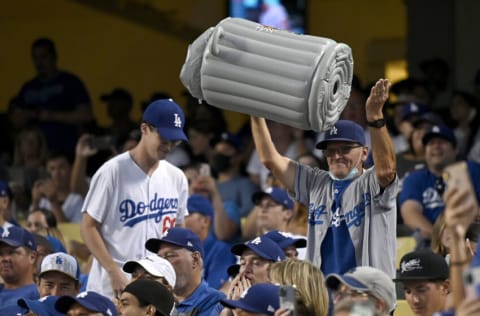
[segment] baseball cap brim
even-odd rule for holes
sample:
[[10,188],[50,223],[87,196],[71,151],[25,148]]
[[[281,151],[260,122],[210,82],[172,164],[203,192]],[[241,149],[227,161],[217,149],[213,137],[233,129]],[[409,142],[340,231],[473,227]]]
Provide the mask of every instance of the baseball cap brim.
[[263,311],[262,310],[258,310],[250,306],[239,300],[221,300],[220,303],[226,307],[229,308],[233,309],[238,308],[244,310],[248,312],[255,313],[263,313]]
[[238,264],[232,264],[234,265],[230,265],[227,269],[227,274],[231,277],[233,278],[234,277],[238,274],[240,269],[240,265]]
[[257,192],[255,192],[252,196],[252,201],[254,204],[255,205],[259,205],[261,201],[264,197],[269,197],[273,199],[273,197],[269,194],[265,192],[261,191]]
[[155,267],[154,267],[152,262],[145,260],[140,260],[138,261],[130,261],[126,262],[123,266],[123,271],[127,272],[128,273],[133,273],[136,267],[140,266],[146,270],[146,271],[154,276],[159,277],[159,276],[163,277],[163,275],[159,275],[159,273]]
[[241,243],[243,244],[237,244],[233,246],[232,245],[231,252],[237,256],[241,256],[244,251],[248,249],[251,250],[260,257],[267,260],[271,261],[272,259],[269,255],[265,254],[261,249],[254,244],[248,244],[248,245]]
[[180,243],[179,243],[165,239],[148,239],[145,245],[146,249],[152,252],[157,253],[162,243],[166,243],[171,244],[194,252],[198,250],[191,249]]
[[328,143],[331,142],[347,142],[359,144],[363,146],[363,145],[358,142],[358,141],[350,139],[351,138],[329,138],[328,140],[324,140],[317,143],[316,148],[322,150],[326,149]]
[[188,142],[188,139],[183,130],[184,129],[178,128],[177,128],[156,127],[157,130],[161,137],[169,141],[179,141],[179,140]]
[[307,240],[303,238],[293,239],[295,238],[289,238],[284,241],[277,244],[283,249],[290,246],[295,246],[295,248],[306,248],[307,244]]
[[98,307],[93,304],[92,303],[85,300],[69,296],[62,296],[56,301],[55,306],[56,310],[62,313],[67,313],[71,306],[75,303],[77,303],[82,306],[94,312],[102,313],[102,311],[98,309]]
[[342,284],[346,285],[347,287],[361,291],[365,291],[368,290],[368,287],[354,278],[347,275],[342,276],[338,274],[329,274],[326,278],[326,282],[327,288],[331,289],[332,290],[337,290],[341,283]]
[[[17,305],[34,313],[40,315],[52,315],[52,311],[48,310],[48,307],[44,305],[44,303],[40,301],[27,299],[22,298],[17,301]],[[59,313],[55,313],[59,315],[61,314]]]
[[24,246],[23,243],[16,240],[14,240],[6,238],[2,238],[0,241],[0,243],[4,243],[12,247],[17,248],[23,246]]
[[442,279],[444,278],[430,278],[423,276],[407,276],[405,277],[401,277],[393,279],[393,282],[397,282],[414,281],[440,281],[445,280],[448,278]]
[[50,270],[43,271],[38,274],[39,277],[45,274],[45,273],[52,272],[58,272],[63,274],[76,281],[79,279],[70,274],[58,269],[48,269]]
[[160,239],[153,238],[148,240],[147,241],[145,245],[146,249],[154,253],[157,253],[159,249],[162,242],[162,240]]

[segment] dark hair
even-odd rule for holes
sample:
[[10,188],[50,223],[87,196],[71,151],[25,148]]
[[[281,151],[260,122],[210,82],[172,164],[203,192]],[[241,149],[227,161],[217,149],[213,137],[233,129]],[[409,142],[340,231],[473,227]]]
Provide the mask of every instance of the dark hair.
[[73,159],[72,155],[66,152],[62,151],[53,151],[49,153],[46,158],[46,162],[52,161],[52,160],[64,158],[71,166],[73,163]]
[[35,208],[37,209],[33,209],[30,213],[37,212],[41,212],[45,217],[48,227],[49,228],[57,228],[57,220],[53,212],[47,209],[43,208]]
[[56,48],[54,43],[51,39],[47,38],[40,38],[36,40],[35,40],[32,45],[32,51],[34,48],[41,47],[46,49],[54,56],[55,60],[57,57],[57,53]]

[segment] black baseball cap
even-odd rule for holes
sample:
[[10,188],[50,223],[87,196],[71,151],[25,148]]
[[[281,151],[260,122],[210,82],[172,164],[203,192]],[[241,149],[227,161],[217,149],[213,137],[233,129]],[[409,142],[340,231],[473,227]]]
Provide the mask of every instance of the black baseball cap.
[[393,281],[399,282],[419,280],[434,281],[441,280],[445,280],[449,278],[449,268],[444,257],[431,251],[422,250],[418,251],[415,251],[408,253],[401,258],[400,267],[397,278]]

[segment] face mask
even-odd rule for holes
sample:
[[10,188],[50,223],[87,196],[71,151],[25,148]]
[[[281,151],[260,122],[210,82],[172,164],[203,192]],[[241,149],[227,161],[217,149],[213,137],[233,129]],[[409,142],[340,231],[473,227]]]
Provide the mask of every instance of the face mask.
[[343,181],[350,180],[356,177],[358,174],[359,173],[357,168],[355,166],[349,173],[346,177],[342,178],[343,179],[338,178],[335,176],[330,172],[329,173],[330,178],[333,180],[339,181]]
[[231,157],[218,153],[217,153],[213,155],[211,159],[210,164],[213,170],[218,173],[223,172],[224,172],[230,169],[231,165],[230,161]]

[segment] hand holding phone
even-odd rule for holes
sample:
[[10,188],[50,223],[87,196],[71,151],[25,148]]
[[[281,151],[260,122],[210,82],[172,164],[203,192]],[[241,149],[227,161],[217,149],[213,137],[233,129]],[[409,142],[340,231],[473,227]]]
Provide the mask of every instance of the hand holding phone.
[[450,165],[445,168],[442,176],[447,186],[447,190],[444,195],[445,203],[445,219],[447,226],[463,227],[465,231],[478,215],[478,205],[476,195],[472,185],[466,162],[462,161]]
[[296,315],[296,311],[295,307],[296,303],[296,290],[294,286],[290,285],[281,285],[279,289],[279,297],[280,309],[286,309],[290,311],[290,316],[294,316]]
[[92,149],[105,150],[112,149],[113,145],[113,137],[109,135],[104,135],[106,136],[97,136],[90,138],[90,141],[89,145]]

